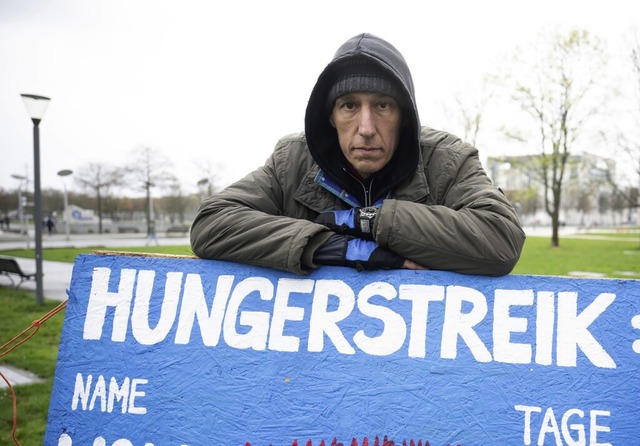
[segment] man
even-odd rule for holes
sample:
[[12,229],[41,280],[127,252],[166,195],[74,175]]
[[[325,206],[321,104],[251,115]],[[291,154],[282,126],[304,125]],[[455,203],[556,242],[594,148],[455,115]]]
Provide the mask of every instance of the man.
[[305,119],[305,132],[281,139],[265,165],[224,190],[204,200],[191,229],[191,245],[195,254],[203,258],[226,260],[273,268],[303,274],[321,265],[341,265],[364,269],[391,269],[395,268],[447,270],[470,274],[503,275],[511,271],[519,258],[525,237],[513,207],[499,190],[493,186],[480,164],[477,150],[452,135],[420,126],[411,74],[403,56],[388,42],[369,34],[360,34],[344,43],[320,75],[309,99]]

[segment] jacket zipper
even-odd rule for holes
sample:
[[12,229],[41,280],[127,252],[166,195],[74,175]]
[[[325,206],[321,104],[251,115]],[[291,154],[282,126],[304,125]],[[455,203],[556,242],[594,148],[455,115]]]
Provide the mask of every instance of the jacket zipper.
[[364,206],[362,207],[368,207],[372,206],[372,200],[371,196],[372,184],[374,179],[373,177],[369,183],[369,187],[365,186],[363,182],[349,171],[348,169],[343,168],[343,170],[360,184],[364,192]]
[[365,202],[364,207],[368,207],[372,206],[372,199],[371,195],[372,185],[374,178],[373,177],[369,183],[368,189],[362,182],[361,184],[364,190]]

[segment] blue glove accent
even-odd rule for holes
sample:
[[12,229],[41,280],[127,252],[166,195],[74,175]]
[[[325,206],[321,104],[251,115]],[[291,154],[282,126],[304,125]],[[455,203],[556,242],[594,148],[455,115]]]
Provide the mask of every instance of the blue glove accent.
[[375,216],[371,217],[371,211],[367,208],[369,211],[366,217],[366,221],[361,221],[362,216],[361,213],[363,208],[354,208],[346,210],[339,210],[323,211],[316,217],[315,222],[323,225],[338,234],[348,235],[367,240],[373,240],[373,219]]
[[326,212],[329,214],[333,213],[335,220],[335,225],[338,226],[345,225],[351,229],[355,229],[355,213],[353,208],[348,210],[338,211],[330,211]]
[[348,241],[347,247],[345,255],[345,260],[350,261],[368,261],[374,251],[378,248],[378,244],[374,241],[364,240],[355,238]]
[[333,265],[353,267],[359,271],[381,269],[399,269],[403,267],[404,263],[404,259],[396,254],[386,249],[380,248],[376,242],[343,235],[334,234],[315,252],[313,257],[314,263],[322,265]]

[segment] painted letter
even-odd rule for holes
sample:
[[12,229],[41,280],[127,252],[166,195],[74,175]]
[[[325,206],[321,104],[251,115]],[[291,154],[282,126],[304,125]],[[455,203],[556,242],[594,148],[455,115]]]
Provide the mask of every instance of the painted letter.
[[[568,446],[585,446],[586,444],[585,430],[583,424],[569,424],[569,418],[574,415],[576,415],[581,418],[585,417],[584,416],[584,411],[577,409],[569,409],[563,416],[561,422],[562,435]],[[578,439],[576,440],[571,436],[570,429],[576,431],[578,434]]]
[[100,402],[101,411],[104,412],[106,411],[107,400],[106,389],[106,383],[104,377],[101,375],[99,375],[93,393],[89,406],[89,410],[91,411],[94,409],[96,400],[99,398]]
[[[455,359],[457,355],[457,341],[460,336],[465,342],[476,360],[480,362],[490,362],[492,358],[490,353],[473,328],[477,324],[483,320],[487,313],[487,304],[485,296],[480,292],[472,288],[457,286],[448,286],[446,292],[445,313],[441,344],[441,357],[447,359]],[[474,308],[468,313],[462,313],[462,301],[470,302]]]
[[81,373],[77,373],[74,387],[74,391],[72,399],[72,410],[77,410],[78,405],[78,401],[80,401],[82,406],[82,410],[87,410],[87,406],[90,395],[92,380],[92,375],[88,375],[87,378],[86,385],[83,381],[83,377]]
[[536,316],[536,348],[535,363],[543,365],[552,365],[552,350],[554,331],[555,312],[554,301],[554,292],[541,291],[537,293]]
[[408,357],[423,358],[426,356],[426,349],[427,327],[429,302],[434,301],[443,301],[445,290],[443,286],[429,285],[400,285],[399,290],[399,298],[403,300],[411,300],[412,304],[410,338],[409,342],[408,353]]
[[610,432],[610,426],[601,426],[597,424],[597,416],[603,416],[610,417],[610,411],[596,410],[590,411],[590,439],[589,446],[612,446],[612,444],[608,442],[606,443],[599,443],[597,438],[598,432]]
[[265,312],[253,311],[241,311],[238,323],[241,325],[251,327],[247,333],[241,334],[237,332],[236,325],[240,306],[246,297],[256,291],[259,295],[261,300],[267,301],[273,299],[274,289],[272,282],[265,278],[259,277],[249,277],[236,285],[229,300],[227,311],[224,320],[224,341],[231,347],[241,349],[246,349],[250,348],[259,351],[263,351],[266,347],[269,324],[270,314]]
[[545,444],[545,438],[547,433],[553,433],[555,440],[557,446],[562,446],[562,441],[560,435],[559,428],[553,410],[550,406],[546,411],[539,434],[537,444],[541,446]]
[[92,275],[92,280],[83,333],[83,339],[94,340],[101,339],[106,313],[108,307],[115,307],[115,312],[111,339],[115,342],[124,342],[127,330],[136,271],[132,269],[120,269],[120,280],[117,292],[109,292],[108,288],[111,268],[94,268]]
[[603,368],[617,368],[615,362],[587,329],[606,309],[615,299],[615,294],[609,293],[602,293],[578,315],[577,310],[577,300],[578,296],[576,292],[560,292],[558,296],[557,364],[560,366],[575,367],[577,360],[577,348],[580,347],[587,357],[595,366]]
[[511,342],[511,333],[523,333],[527,332],[528,320],[525,318],[511,317],[509,308],[515,305],[522,306],[531,306],[533,303],[533,290],[506,290],[496,289],[494,299],[493,338],[493,356],[495,361],[506,363],[519,364],[526,364],[531,363],[532,354],[530,344],[517,343]]
[[119,386],[115,377],[111,377],[109,385],[107,412],[110,413],[113,411],[114,403],[116,401],[122,401],[121,409],[122,413],[126,413],[127,408],[128,404],[128,400],[130,389],[130,378],[126,376],[121,387]]
[[143,415],[147,413],[147,409],[144,407],[140,407],[135,405],[136,399],[138,397],[145,397],[146,393],[138,390],[138,386],[143,385],[148,383],[148,379],[131,379],[131,392],[130,396],[129,401],[128,413],[135,414],[139,414]]
[[164,294],[160,311],[160,317],[155,327],[151,328],[149,322],[151,298],[153,294],[155,274],[155,271],[149,270],[140,270],[138,273],[138,279],[136,284],[133,310],[131,320],[133,337],[142,345],[154,345],[163,341],[174,324],[179,300],[183,273],[177,272],[168,272],[166,276]]
[[217,283],[210,312],[205,298],[200,275],[196,274],[187,274],[184,289],[175,340],[176,344],[189,344],[195,317],[197,319],[203,344],[210,347],[218,344],[222,326],[222,322],[234,279],[234,276],[222,275],[218,277]]
[[284,328],[287,320],[296,321],[302,321],[304,316],[304,309],[299,307],[288,306],[290,293],[311,293],[314,285],[314,281],[309,279],[280,279],[277,286],[272,319],[269,337],[269,349],[277,351],[298,352],[300,340],[297,336],[284,335]]
[[371,355],[382,356],[390,355],[400,349],[405,342],[407,330],[406,323],[402,316],[386,307],[375,305],[368,301],[374,296],[380,296],[389,301],[395,298],[397,295],[396,289],[390,284],[383,282],[375,282],[366,286],[359,292],[357,302],[359,310],[363,315],[378,319],[383,322],[384,327],[380,335],[372,337],[366,335],[364,329],[356,332],[353,339],[355,344],[364,352]]
[[[340,353],[347,354],[355,354],[355,350],[346,339],[337,324],[350,315],[355,305],[355,298],[353,290],[345,283],[339,280],[317,280],[312,305],[308,343],[308,351],[313,352],[321,352],[324,347],[324,335],[326,334]],[[329,303],[329,296],[335,296],[338,300],[338,305],[336,310],[332,311],[328,311]]]
[[523,441],[524,445],[527,446],[531,444],[531,413],[535,412],[540,413],[542,408],[534,406],[514,405],[515,410],[524,412],[524,420]]

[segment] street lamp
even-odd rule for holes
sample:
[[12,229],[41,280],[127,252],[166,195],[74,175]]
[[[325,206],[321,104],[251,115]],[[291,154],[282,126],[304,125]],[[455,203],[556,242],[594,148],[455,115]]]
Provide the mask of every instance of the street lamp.
[[39,124],[49,104],[50,98],[31,94],[21,94],[29,115],[33,123],[34,155],[34,214],[35,236],[36,283],[36,303],[41,306],[44,302],[43,293],[42,243],[42,214],[40,172],[40,159]]
[[150,181],[146,181],[145,184],[147,196],[147,203],[148,207],[147,211],[148,215],[147,226],[147,244],[154,243],[157,245],[158,243],[156,236],[155,225],[155,217],[153,207],[153,198],[151,192],[151,188],[155,185]]
[[201,178],[197,183],[197,185],[199,189],[200,197],[200,201],[203,201],[206,195],[205,188],[209,183],[209,182],[208,178]]
[[74,171],[67,169],[62,169],[57,174],[62,178],[64,195],[64,211],[63,211],[65,230],[65,238],[67,241],[70,239],[69,234],[69,225],[68,216],[69,218],[68,209],[68,196],[67,192],[66,183],[64,179],[67,176],[71,175]]

